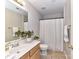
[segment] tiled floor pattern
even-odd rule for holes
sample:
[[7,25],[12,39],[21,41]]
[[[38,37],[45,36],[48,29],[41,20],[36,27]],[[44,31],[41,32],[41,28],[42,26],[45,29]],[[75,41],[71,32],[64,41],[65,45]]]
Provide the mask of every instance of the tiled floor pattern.
[[46,56],[41,56],[41,59],[66,59],[65,54],[62,52],[48,52],[48,55]]

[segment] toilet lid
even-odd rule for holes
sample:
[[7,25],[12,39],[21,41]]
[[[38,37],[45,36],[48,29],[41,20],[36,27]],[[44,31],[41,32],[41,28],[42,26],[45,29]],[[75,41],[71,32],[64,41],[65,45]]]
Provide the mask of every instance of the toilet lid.
[[48,48],[48,45],[46,44],[40,44],[40,47],[43,48]]

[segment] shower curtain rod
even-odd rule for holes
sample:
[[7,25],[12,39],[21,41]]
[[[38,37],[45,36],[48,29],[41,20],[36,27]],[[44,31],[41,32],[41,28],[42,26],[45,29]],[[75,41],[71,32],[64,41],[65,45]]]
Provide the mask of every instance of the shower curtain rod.
[[60,19],[65,17],[57,17],[55,18],[49,18],[41,19],[39,20],[43,20],[54,19]]

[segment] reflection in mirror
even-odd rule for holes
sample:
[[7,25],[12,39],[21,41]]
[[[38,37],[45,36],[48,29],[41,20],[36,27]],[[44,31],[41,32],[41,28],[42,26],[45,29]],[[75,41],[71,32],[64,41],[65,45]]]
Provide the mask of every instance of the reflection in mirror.
[[22,6],[26,5],[25,4],[24,0],[13,0]]
[[[13,36],[13,32],[19,30],[23,31],[24,29],[24,22],[28,22],[28,13],[26,11],[19,7],[13,4],[8,0],[6,0],[5,11],[5,40],[6,42],[14,40],[18,39],[17,38]],[[15,30],[14,31],[14,29],[15,29]]]

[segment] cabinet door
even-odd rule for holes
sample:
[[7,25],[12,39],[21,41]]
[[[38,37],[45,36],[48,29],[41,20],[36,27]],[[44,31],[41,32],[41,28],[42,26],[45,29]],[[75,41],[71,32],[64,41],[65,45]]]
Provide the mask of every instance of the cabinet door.
[[40,50],[39,49],[33,54],[35,55],[32,55],[30,59],[40,59]]
[[29,52],[27,53],[20,58],[21,59],[29,59]]
[[40,45],[39,44],[37,45],[33,48],[30,50],[30,56],[32,56],[39,48],[40,50]]

